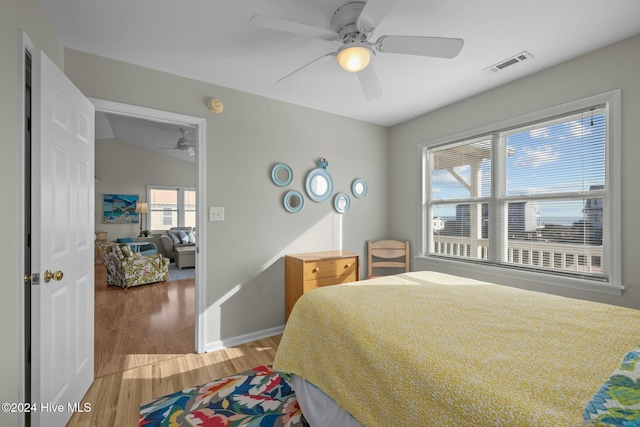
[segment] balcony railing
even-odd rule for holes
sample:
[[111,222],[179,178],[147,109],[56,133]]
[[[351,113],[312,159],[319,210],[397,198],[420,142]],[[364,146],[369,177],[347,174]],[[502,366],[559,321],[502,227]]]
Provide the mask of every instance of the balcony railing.
[[[516,265],[526,265],[535,267],[568,271],[577,271],[597,274],[602,273],[603,251],[603,246],[537,241],[529,240],[509,239],[508,244],[507,262]],[[470,259],[488,259],[488,239],[473,239],[466,237],[436,235],[434,245],[434,253],[437,254]]]

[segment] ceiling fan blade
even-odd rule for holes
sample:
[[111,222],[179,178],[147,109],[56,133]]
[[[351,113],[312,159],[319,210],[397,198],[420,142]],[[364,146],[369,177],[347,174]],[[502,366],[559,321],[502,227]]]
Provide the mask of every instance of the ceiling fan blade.
[[365,5],[357,21],[357,26],[359,30],[367,34],[371,34],[393,7],[394,7],[398,0],[368,0]]
[[336,52],[332,52],[315,59],[283,77],[279,79],[276,83],[288,83],[305,74],[309,70],[313,68],[312,65],[318,62],[327,58],[332,58],[332,59],[336,57]]
[[367,100],[372,100],[377,98],[382,95],[377,76],[373,64],[370,63],[368,66],[361,71],[357,73],[358,78],[364,95]]
[[256,26],[267,29],[290,33],[332,41],[336,40],[340,37],[336,32],[315,27],[304,24],[275,17],[263,15],[256,15],[249,19],[251,23]]
[[382,36],[375,43],[377,50],[381,52],[445,58],[454,58],[461,50],[464,44],[464,40],[457,38],[423,37],[417,36]]

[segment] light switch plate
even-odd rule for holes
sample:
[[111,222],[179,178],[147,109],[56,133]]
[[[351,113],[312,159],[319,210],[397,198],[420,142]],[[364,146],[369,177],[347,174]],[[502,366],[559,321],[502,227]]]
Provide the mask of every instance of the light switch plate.
[[224,221],[224,207],[209,207],[209,221]]

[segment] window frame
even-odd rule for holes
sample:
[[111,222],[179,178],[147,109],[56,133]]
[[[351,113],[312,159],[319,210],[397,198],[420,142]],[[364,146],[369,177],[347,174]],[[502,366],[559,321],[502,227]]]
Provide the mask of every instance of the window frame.
[[[149,207],[149,214],[150,216],[152,211],[162,212],[164,222],[165,211],[168,211],[172,213],[177,212],[177,225],[172,225],[175,227],[184,227],[186,214],[184,195],[186,191],[193,191],[196,196],[196,210],[189,210],[189,212],[197,212],[197,193],[195,187],[183,186],[150,185],[147,185],[147,199]],[[169,209],[161,209],[151,210],[151,194],[152,190],[175,190],[177,193],[177,210]],[[163,231],[166,229],[160,229]]]
[[[467,131],[418,144],[417,153],[419,177],[421,181],[419,187],[419,228],[417,262],[425,262],[431,267],[437,267],[453,274],[460,270],[475,275],[496,275],[507,279],[538,282],[555,286],[592,291],[609,294],[620,295],[624,289],[621,279],[621,255],[620,193],[621,189],[620,168],[621,123],[620,118],[621,90],[615,90],[522,115]],[[431,175],[428,162],[427,149],[501,133],[531,123],[572,113],[599,104],[605,104],[608,111],[608,120],[606,130],[605,159],[605,175],[607,190],[603,200],[606,214],[603,229],[604,262],[608,265],[608,280],[604,281],[591,278],[555,273],[551,271],[528,270],[515,266],[494,264],[470,259],[456,259],[429,253],[429,248],[432,243],[429,239],[433,232],[433,222],[428,216],[428,196],[431,185]],[[498,170],[498,162],[503,161],[496,149],[492,152],[492,175]],[[490,227],[489,238],[497,243],[501,237],[499,227]],[[490,251],[499,251],[498,245],[492,244]],[[497,210],[489,208],[490,215],[495,215]],[[497,218],[490,218],[493,224]]]
[[[174,210],[166,207],[162,209],[162,225],[165,226],[172,226],[173,214]],[[166,224],[167,220],[168,219],[171,224]],[[160,211],[159,208],[158,211]]]

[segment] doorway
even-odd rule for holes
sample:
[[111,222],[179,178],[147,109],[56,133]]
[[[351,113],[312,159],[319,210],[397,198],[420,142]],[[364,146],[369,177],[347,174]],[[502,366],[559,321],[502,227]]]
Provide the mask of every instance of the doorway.
[[195,141],[196,160],[196,174],[195,183],[197,208],[196,209],[196,227],[198,237],[196,251],[195,288],[195,348],[191,350],[200,353],[204,351],[204,330],[203,325],[205,293],[204,285],[206,274],[206,264],[204,260],[205,249],[206,223],[204,215],[205,197],[206,143],[206,120],[201,118],[109,101],[92,98],[88,98],[94,105],[97,114],[102,113],[169,125],[177,127],[186,127],[194,130],[192,137]]

